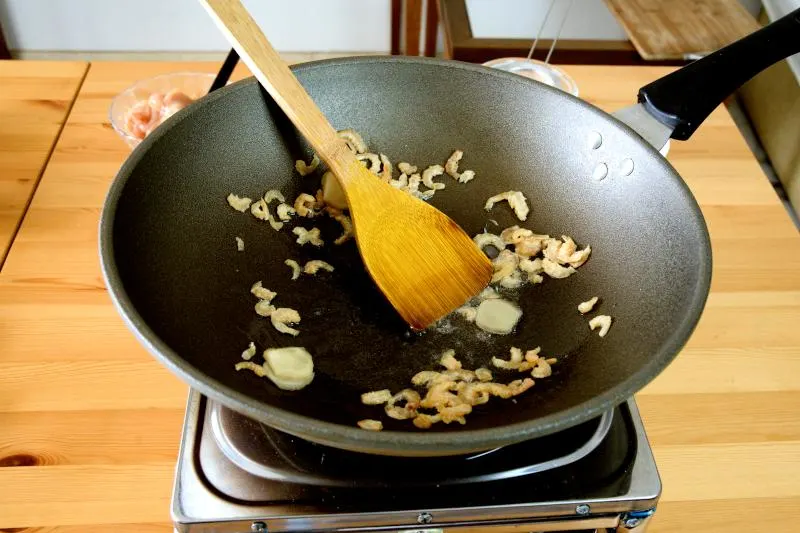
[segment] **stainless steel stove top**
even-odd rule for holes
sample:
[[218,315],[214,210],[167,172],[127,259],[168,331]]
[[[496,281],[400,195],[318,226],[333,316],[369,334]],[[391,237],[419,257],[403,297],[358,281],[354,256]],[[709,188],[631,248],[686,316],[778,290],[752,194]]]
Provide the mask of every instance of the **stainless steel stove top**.
[[285,435],[228,410],[191,391],[189,398],[173,493],[172,514],[176,532],[339,531],[458,531],[594,531],[643,532],[660,496],[660,480],[636,405],[632,399],[600,418],[559,434],[471,456],[425,459],[384,458],[331,449]]

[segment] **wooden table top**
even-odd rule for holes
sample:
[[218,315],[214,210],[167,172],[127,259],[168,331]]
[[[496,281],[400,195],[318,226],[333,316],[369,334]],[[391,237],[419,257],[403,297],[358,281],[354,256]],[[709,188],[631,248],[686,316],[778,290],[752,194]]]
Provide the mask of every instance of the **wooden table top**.
[[4,259],[48,159],[78,91],[88,66],[85,62],[44,62],[0,60],[0,266]]
[[[216,65],[95,63],[90,69],[0,278],[0,527],[52,532],[97,533],[113,530],[125,533],[169,532],[169,500],[187,387],[159,364],[135,340],[113,308],[102,281],[97,250],[97,225],[104,194],[128,150],[107,123],[106,112],[111,97],[134,80],[160,72],[192,69],[215,70]],[[800,504],[800,237],[726,111],[717,109],[689,143],[674,143],[669,157],[698,198],[710,228],[714,258],[712,292],[697,331],[676,361],[637,397],[665,487],[650,532],[700,531],[719,532],[785,531]],[[632,103],[639,87],[667,72],[659,67],[569,67],[585,98],[609,111]]]

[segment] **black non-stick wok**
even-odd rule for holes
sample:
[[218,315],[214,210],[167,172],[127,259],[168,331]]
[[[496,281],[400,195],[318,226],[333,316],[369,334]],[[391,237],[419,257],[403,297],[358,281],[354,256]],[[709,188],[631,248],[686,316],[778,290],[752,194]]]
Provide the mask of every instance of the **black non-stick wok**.
[[[310,152],[282,114],[252,78],[221,89],[182,111],[142,142],[122,167],[109,192],[102,216],[100,246],[106,283],[121,314],[143,344],[172,371],[201,392],[246,415],[299,437],[341,448],[390,455],[444,455],[487,449],[555,432],[595,417],[639,391],[676,356],[698,321],[710,286],[711,254],[705,222],[691,193],[670,164],[633,129],[585,102],[537,82],[483,67],[446,61],[387,57],[337,60],[299,65],[293,71],[336,127],[359,130],[372,150],[417,165],[442,164],[455,148],[465,151],[461,169],[474,169],[477,178],[465,185],[449,180],[430,202],[454,218],[470,234],[520,224],[542,234],[569,235],[593,250],[590,260],[571,278],[524,286],[519,301],[524,313],[516,332],[507,336],[478,336],[476,327],[453,317],[420,336],[410,335],[361,267],[355,243],[332,245],[341,228],[327,217],[296,219],[281,231],[228,207],[225,198],[231,192],[257,199],[269,189],[280,189],[288,199],[318,190],[319,176],[300,177],[292,170],[295,159],[310,159]],[[560,359],[552,375],[512,402],[496,399],[474,410],[465,426],[438,424],[426,432],[384,416],[381,408],[361,405],[360,393],[378,389],[401,390],[418,370],[435,369],[440,352],[452,348],[468,369],[488,365],[492,356],[506,357],[510,347],[535,348]],[[797,13],[644,89],[640,97],[677,138],[686,138],[723,98],[760,69],[800,49],[800,21]],[[312,384],[297,393],[280,390],[268,380],[233,367],[251,340],[259,348],[302,345],[314,355],[316,376]],[[282,334],[254,312],[250,286],[258,279],[278,294],[277,305],[298,309],[302,316],[298,338]],[[482,208],[488,197],[507,190],[521,190],[530,201],[531,216],[522,224],[503,203],[488,212]],[[600,311],[615,321],[605,339],[590,331],[576,304],[596,295],[601,298]],[[303,262],[319,257],[335,265],[335,272],[291,280],[287,257]],[[319,226],[327,244],[321,249],[297,245],[290,228]],[[371,433],[355,427],[357,420],[382,418],[386,430]],[[608,166],[608,177],[599,181],[592,176],[599,162]],[[658,137],[658,130],[637,124],[646,137]],[[630,176],[621,171],[625,158],[635,164]],[[237,253],[234,237],[242,237],[246,250]],[[597,132],[603,143],[594,150],[590,138]],[[505,382],[517,377],[496,373]]]

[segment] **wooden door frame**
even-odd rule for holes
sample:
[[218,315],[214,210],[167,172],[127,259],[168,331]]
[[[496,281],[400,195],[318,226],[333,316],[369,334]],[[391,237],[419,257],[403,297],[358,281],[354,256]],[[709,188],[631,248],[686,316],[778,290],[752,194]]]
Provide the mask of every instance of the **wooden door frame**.
[[[391,41],[390,50],[392,55],[419,55],[420,51],[419,42],[422,23],[422,0],[391,0]],[[428,0],[426,4],[425,17],[425,30],[423,56],[434,57],[436,53],[436,44],[438,25],[438,7],[435,0]],[[401,33],[405,35],[401,38]]]

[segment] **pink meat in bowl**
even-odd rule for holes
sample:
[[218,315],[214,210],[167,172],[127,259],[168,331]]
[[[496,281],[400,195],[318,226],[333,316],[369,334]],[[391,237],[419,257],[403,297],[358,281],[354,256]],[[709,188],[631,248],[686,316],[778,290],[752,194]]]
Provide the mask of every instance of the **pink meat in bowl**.
[[112,102],[109,112],[112,126],[129,146],[134,147],[172,115],[206,94],[214,79],[215,74],[185,72],[160,75],[139,81],[116,96]]

